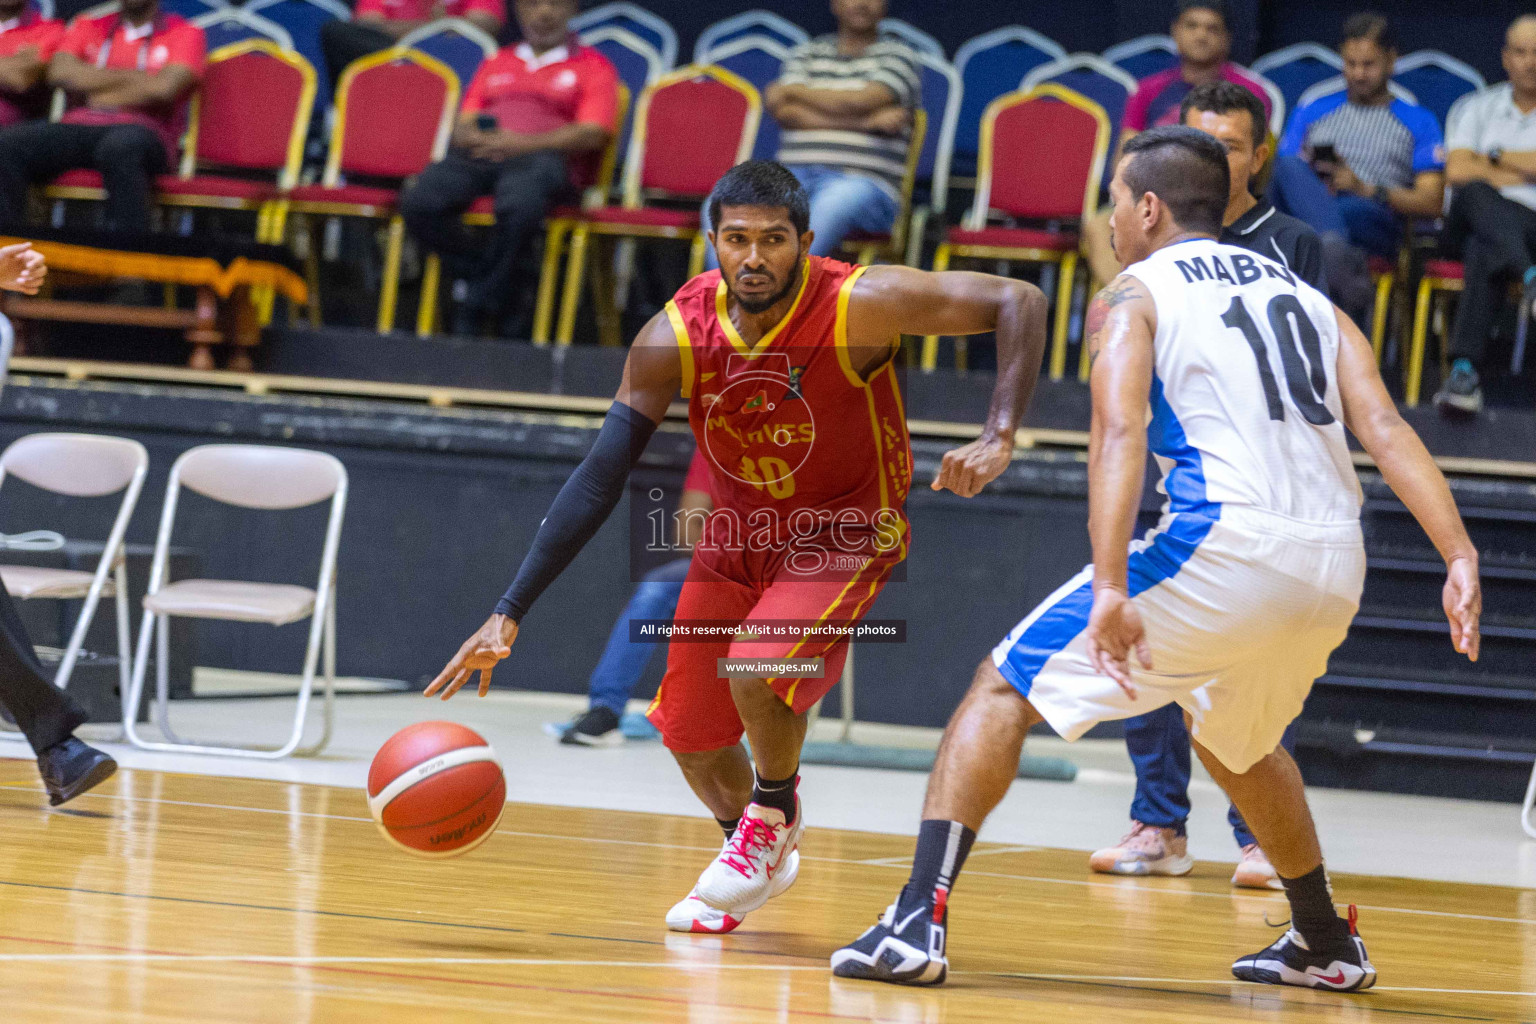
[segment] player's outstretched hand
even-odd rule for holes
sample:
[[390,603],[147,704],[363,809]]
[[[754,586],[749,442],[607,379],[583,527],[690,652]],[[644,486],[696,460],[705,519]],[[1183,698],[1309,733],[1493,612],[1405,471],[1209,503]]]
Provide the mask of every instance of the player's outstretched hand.
[[985,437],[945,453],[942,459],[940,470],[931,485],[933,491],[948,489],[963,497],[972,497],[1004,471],[1011,461],[1014,447],[1013,438]]
[[463,644],[455,656],[424,691],[424,696],[431,697],[441,692],[442,699],[447,700],[462,688],[476,671],[480,674],[478,695],[484,697],[489,691],[494,665],[510,654],[510,648],[518,633],[519,625],[505,615],[493,614],[482,627]]
[[1449,564],[1442,596],[1443,607],[1450,626],[1454,647],[1474,662],[1478,660],[1480,645],[1479,620],[1482,608],[1480,582],[1476,565],[1468,558],[1455,558]]
[[1129,658],[1133,649],[1141,666],[1146,669],[1152,669],[1152,660],[1141,616],[1125,592],[1108,587],[1096,590],[1086,634],[1087,654],[1090,662],[1096,670],[1113,679],[1132,700],[1136,699],[1137,691],[1131,679]]
[[47,268],[44,254],[32,248],[29,241],[0,247],[0,288],[21,292],[28,295],[36,295],[47,273]]

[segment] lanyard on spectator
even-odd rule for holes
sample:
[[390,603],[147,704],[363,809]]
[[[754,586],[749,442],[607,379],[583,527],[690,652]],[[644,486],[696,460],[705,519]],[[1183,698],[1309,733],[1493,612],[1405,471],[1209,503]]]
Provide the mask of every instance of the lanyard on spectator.
[[[154,36],[162,27],[161,19],[158,15],[150,24],[150,31],[140,39],[136,62],[137,70],[144,72],[147,68],[150,43]],[[120,15],[114,22],[107,39],[98,52],[96,66],[103,69],[107,67],[115,36],[126,25]]]

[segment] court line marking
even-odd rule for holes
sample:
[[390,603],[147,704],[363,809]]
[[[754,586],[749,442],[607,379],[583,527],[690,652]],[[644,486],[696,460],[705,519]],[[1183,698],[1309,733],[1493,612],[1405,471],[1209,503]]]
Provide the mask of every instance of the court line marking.
[[[1134,891],[1166,896],[1200,897],[1274,905],[1280,900],[1280,893],[1269,896],[1252,896],[1230,892],[1210,892],[1143,885],[1131,882],[1101,882],[1088,879],[1071,879],[970,870],[967,877],[983,877],[1046,884],[1082,886],[1117,891]],[[114,794],[86,793],[79,797],[256,813],[306,817],[373,824],[371,817],[175,800]],[[636,840],[498,829],[497,834],[512,836],[695,852],[718,853],[717,847],[692,846]],[[1380,905],[1356,904],[1360,910],[1529,926],[1536,926],[1536,919],[1472,914]],[[904,869],[910,866],[910,858],[845,859],[802,855],[802,861]],[[28,783],[0,783],[0,790],[7,789],[42,792],[42,786]],[[312,786],[308,783],[277,782],[281,785]],[[239,779],[243,781],[269,783],[275,780]],[[591,810],[586,808],[565,808],[575,810]]]
[[[826,965],[749,964],[690,961],[563,960],[541,958],[305,956],[250,954],[178,954],[142,952],[110,954],[0,954],[0,963],[158,963],[228,963],[307,966],[333,964],[443,966],[504,966],[634,968],[693,971],[828,972]],[[1214,986],[1233,986],[1249,992],[1249,986],[1237,980],[1096,974],[1050,974],[988,971],[950,971],[953,976],[995,977],[1040,981],[1071,981]],[[1376,985],[1371,991],[1384,992],[1522,997],[1536,997],[1536,990],[1496,990]]]
[[[319,972],[410,982],[435,982],[479,988],[577,995],[623,1001],[677,1005],[695,1009],[706,1006],[718,1009],[755,1010],[761,1007],[672,996],[652,992],[545,985],[472,977],[414,974],[395,971],[373,970],[333,963],[312,963],[310,969]],[[796,1010],[798,1017],[835,1020],[868,1021],[872,1024],[900,1024],[894,1019],[851,1016],[830,1010]],[[140,963],[157,959],[186,958],[187,954],[172,954],[160,949],[130,954]],[[46,939],[28,940],[13,936],[0,936],[11,941],[32,941],[47,945],[90,945],[98,949],[125,950],[125,947],[97,944],[82,944]],[[238,962],[253,966],[283,967],[290,966],[273,958],[239,957]],[[306,986],[313,991],[315,985]]]
[[[1195,979],[1164,977],[1130,976],[1083,974],[1045,974],[1012,972],[952,971],[951,975],[1004,977],[1025,980],[1108,982],[1218,986],[1231,985],[1245,991],[1273,993],[1297,988],[1294,986],[1266,986],[1261,988],[1233,979]],[[1436,988],[1432,987],[1386,986],[1377,984],[1367,991],[1430,994],[1457,994],[1522,997],[1536,997],[1536,990],[1524,991]],[[1328,991],[1322,989],[1303,991]]]
[[[666,946],[665,940],[535,930],[502,925],[488,925],[454,921],[444,921],[421,917],[402,917],[363,914],[354,912],[213,900],[195,897],[162,895],[12,881],[0,879],[0,887],[109,896],[151,902],[174,903],[332,918],[372,921],[427,927],[438,927],[546,938],[571,939],[662,947]],[[804,954],[741,947],[730,951],[741,955],[777,957],[800,960],[812,958]],[[57,942],[0,934],[0,941],[41,942],[46,944],[79,946],[91,944]],[[130,952],[119,947],[98,947]]]
[[112,963],[119,962],[142,963],[233,963],[295,965],[358,964],[508,966],[621,968],[626,967],[657,969],[761,971],[830,971],[826,965],[802,965],[711,963],[699,961],[655,961],[565,960],[532,958],[299,956],[252,954],[177,954],[142,952],[106,954],[0,954],[0,963]]

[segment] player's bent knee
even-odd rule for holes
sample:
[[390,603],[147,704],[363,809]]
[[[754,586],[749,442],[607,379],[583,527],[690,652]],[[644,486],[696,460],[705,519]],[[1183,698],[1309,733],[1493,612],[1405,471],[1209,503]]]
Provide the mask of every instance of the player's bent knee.
[[674,749],[670,751],[680,768],[686,773],[696,772],[707,773],[711,772],[722,762],[736,759],[739,755],[735,753],[739,747],[739,740],[710,749],[685,751]]
[[982,700],[992,705],[998,710],[1021,715],[1026,721],[1025,728],[1029,728],[1045,719],[1023,694],[1003,676],[989,656],[980,661],[975,671],[968,700]]

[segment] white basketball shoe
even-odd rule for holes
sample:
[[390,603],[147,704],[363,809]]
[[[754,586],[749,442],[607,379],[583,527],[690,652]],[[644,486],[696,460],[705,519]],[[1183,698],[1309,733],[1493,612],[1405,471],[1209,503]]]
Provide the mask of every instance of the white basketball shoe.
[[[745,912],[733,913],[718,909],[700,899],[696,889],[671,908],[666,916],[667,927],[672,931],[705,934],[725,934],[734,930],[745,920]],[[791,850],[784,860],[783,868],[774,874],[769,899],[776,897],[790,887],[797,878],[800,858],[797,850]]]
[[734,833],[724,844],[720,853],[701,875],[691,895],[704,903],[737,919],[761,907],[776,893],[774,882],[789,871],[789,855],[796,850],[803,830],[803,820],[798,800],[794,825],[787,825],[782,811],[754,803],[748,804]]

